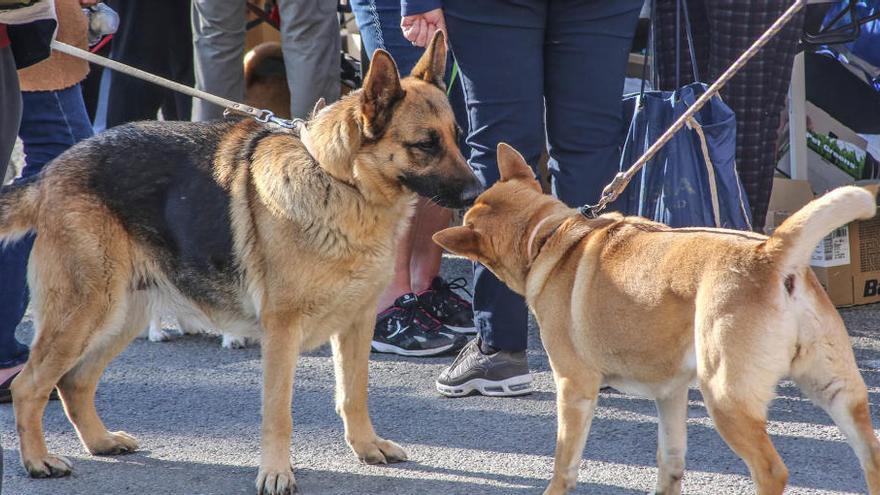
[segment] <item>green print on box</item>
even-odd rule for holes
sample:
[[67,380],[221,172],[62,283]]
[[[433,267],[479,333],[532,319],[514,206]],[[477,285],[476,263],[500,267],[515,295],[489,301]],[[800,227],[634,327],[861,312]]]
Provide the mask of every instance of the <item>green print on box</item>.
[[857,180],[862,179],[866,161],[866,155],[865,151],[857,149],[851,144],[833,137],[808,131],[807,136],[807,144],[809,148],[821,156],[828,162],[833,164]]

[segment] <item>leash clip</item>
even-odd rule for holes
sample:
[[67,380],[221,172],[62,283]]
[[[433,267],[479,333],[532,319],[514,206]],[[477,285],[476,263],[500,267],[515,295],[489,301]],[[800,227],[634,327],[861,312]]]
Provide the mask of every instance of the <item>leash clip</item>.
[[286,129],[291,129],[296,130],[300,129],[305,122],[305,120],[297,118],[295,119],[285,119],[278,117],[277,118],[271,110],[263,109],[260,116],[254,117],[258,122],[265,123],[271,123]]

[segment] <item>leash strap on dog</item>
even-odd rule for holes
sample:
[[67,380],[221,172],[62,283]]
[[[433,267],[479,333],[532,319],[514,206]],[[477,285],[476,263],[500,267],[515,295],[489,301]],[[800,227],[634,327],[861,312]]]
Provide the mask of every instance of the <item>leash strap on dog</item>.
[[616,175],[610,184],[603,189],[601,197],[596,205],[585,205],[580,208],[580,213],[589,218],[595,218],[606,208],[608,204],[616,200],[632,179],[663,146],[687,123],[692,120],[694,115],[767,43],[781,30],[784,26],[805,4],[807,0],[796,0],[789,9],[758,38],[697,100],[694,104],[690,107],[670,126],[629,169]]
[[224,116],[229,111],[249,115],[259,122],[264,123],[272,123],[288,129],[299,130],[306,121],[299,119],[288,120],[276,117],[272,111],[265,109],[259,109],[210,94],[127,65],[53,39],[50,46],[55,50],[122,73],[187,95],[201,99],[225,108]]

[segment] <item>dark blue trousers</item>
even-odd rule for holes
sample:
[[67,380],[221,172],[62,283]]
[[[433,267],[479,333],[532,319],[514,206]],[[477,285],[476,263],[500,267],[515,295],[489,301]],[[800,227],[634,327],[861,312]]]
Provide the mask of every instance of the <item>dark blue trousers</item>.
[[[78,84],[64,90],[31,92],[22,92],[23,110],[19,133],[24,145],[26,163],[19,181],[39,173],[46,164],[77,142],[92,135],[92,130],[83,100],[81,88]],[[26,361],[28,356],[28,348],[16,340],[15,331],[23,316],[28,304],[28,294],[26,278],[29,255],[35,238],[32,233],[0,250],[0,368],[11,367]]]
[[[486,187],[498,180],[495,150],[498,142],[507,142],[520,151],[529,163],[536,164],[546,143],[550,157],[551,184],[555,195],[572,207],[595,202],[604,187],[617,172],[623,123],[621,103],[627,60],[642,0],[445,0],[443,5],[451,47],[460,66],[467,107],[469,128],[467,143],[471,149],[469,162]],[[474,305],[476,324],[484,341],[494,347],[512,352],[524,350],[527,344],[527,308],[522,298],[511,291],[478,263],[474,269]]]

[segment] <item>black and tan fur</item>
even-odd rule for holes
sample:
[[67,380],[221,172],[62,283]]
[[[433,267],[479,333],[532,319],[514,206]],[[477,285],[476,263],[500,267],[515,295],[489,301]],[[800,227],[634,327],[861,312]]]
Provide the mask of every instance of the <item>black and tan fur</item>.
[[591,220],[544,193],[523,158],[509,146],[500,145],[497,153],[501,179],[478,198],[464,218],[465,225],[440,231],[433,237],[440,245],[484,264],[515,291],[524,296],[536,316],[557,387],[558,430],[554,474],[545,494],[559,495],[573,489],[601,383],[656,400],[659,416],[657,494],[679,495],[685,462],[688,385],[697,380],[708,410],[722,438],[746,462],[759,495],[782,495],[788,472],[772,444],[766,428],[768,406],[779,380],[789,375],[812,401],[826,410],[845,435],[864,471],[869,493],[880,495],[880,445],[872,427],[866,387],[857,367],[844,324],[808,265],[815,245],[831,230],[852,220],[875,215],[875,195],[858,187],[841,187],[812,202],[786,220],[771,237],[745,232],[706,228],[674,229],[645,219],[610,213]]
[[292,423],[290,409],[295,366],[299,352],[331,340],[335,365],[337,410],[343,419],[346,440],[359,459],[370,464],[406,460],[404,449],[376,435],[367,411],[368,359],[377,299],[391,276],[395,237],[408,220],[417,193],[449,206],[459,206],[475,198],[480,185],[457,148],[457,129],[441,83],[446,57],[445,39],[437,35],[409,78],[401,79],[388,53],[377,51],[363,89],[322,110],[309,122],[302,140],[285,129],[248,120],[199,123],[143,122],[116,128],[76,145],[49,165],[40,177],[29,184],[2,189],[0,196],[0,238],[8,240],[32,230],[38,233],[28,268],[36,330],[29,360],[11,386],[23,465],[33,477],[67,476],[71,462],[47,451],[41,425],[48,394],[57,383],[67,413],[85,447],[93,454],[120,454],[138,448],[134,438],[123,432],[108,432],[94,407],[95,387],[107,363],[139,333],[155,305],[172,305],[172,312],[205,321],[205,326],[244,336],[259,335],[262,344],[263,382],[262,449],[256,490],[262,494],[291,494],[296,487],[289,456]]

